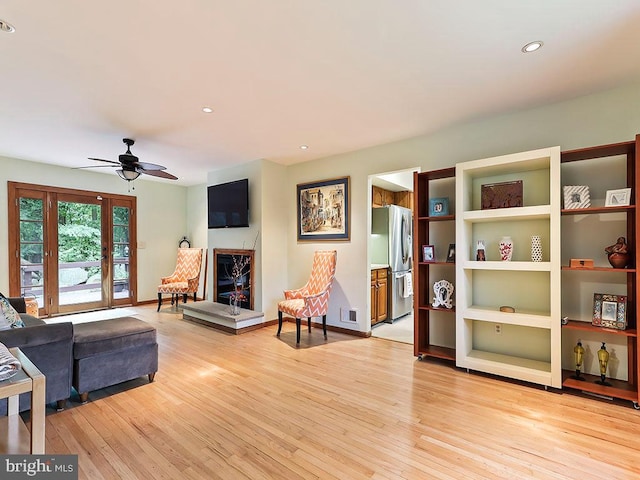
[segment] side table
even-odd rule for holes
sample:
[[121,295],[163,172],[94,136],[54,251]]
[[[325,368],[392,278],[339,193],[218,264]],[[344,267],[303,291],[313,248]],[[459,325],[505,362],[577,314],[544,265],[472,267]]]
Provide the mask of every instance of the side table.
[[[21,371],[9,379],[0,382],[0,398],[7,398],[7,416],[0,417],[0,452],[7,454],[45,454],[45,377],[26,356],[17,348],[9,348],[10,352],[19,360],[22,366]],[[26,427],[19,413],[19,394],[31,392],[31,406],[30,415],[31,431]]]

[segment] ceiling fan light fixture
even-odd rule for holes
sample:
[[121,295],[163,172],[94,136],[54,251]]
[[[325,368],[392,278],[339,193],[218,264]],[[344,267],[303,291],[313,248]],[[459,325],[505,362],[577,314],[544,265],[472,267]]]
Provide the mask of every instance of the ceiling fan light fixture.
[[130,170],[118,169],[116,171],[120,177],[128,181],[132,181],[136,179],[140,176],[140,172],[139,172],[135,170]]

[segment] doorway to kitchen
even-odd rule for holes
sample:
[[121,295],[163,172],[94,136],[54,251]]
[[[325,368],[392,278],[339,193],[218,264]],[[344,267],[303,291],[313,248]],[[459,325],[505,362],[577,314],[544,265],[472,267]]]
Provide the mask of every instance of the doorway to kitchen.
[[369,256],[371,275],[371,301],[370,306],[371,336],[410,344],[414,344],[413,309],[413,188],[413,173],[421,170],[417,167],[404,170],[371,175],[369,179],[371,191],[370,241]]

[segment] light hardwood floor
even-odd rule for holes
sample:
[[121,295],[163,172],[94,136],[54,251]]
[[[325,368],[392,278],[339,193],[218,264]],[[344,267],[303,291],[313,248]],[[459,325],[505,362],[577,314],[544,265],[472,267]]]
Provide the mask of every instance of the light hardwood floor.
[[374,338],[361,338],[330,332],[326,344],[318,328],[310,336],[303,330],[301,348],[295,349],[295,325],[287,322],[279,339],[274,326],[236,336],[186,321],[168,307],[156,313],[153,305],[135,308],[142,318],[157,327],[160,356],[159,371],[152,385],[143,378],[90,394],[90,403],[80,406],[75,396],[65,412],[48,411],[46,427],[46,453],[79,454],[80,479],[340,479],[578,479],[636,479],[640,477],[640,414],[627,403],[618,404],[558,393],[458,370],[447,364],[416,361],[411,345]]

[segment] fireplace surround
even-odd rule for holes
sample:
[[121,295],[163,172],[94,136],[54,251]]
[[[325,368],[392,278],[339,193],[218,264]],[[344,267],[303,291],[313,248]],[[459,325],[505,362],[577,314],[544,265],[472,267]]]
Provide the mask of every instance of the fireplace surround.
[[235,290],[233,279],[231,274],[234,264],[234,259],[238,262],[248,259],[246,271],[242,276],[240,280],[240,291],[242,295],[239,307],[253,311],[254,305],[254,296],[253,292],[254,280],[254,250],[240,249],[214,249],[213,268],[213,301],[219,303],[229,305],[230,301],[230,296]]

